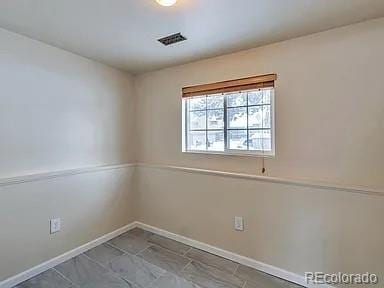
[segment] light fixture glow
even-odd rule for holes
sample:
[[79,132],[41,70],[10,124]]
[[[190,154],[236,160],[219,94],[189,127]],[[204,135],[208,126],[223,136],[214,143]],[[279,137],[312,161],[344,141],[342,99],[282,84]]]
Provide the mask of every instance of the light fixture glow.
[[170,6],[174,5],[177,1],[178,0],[156,0],[156,2],[163,6]]

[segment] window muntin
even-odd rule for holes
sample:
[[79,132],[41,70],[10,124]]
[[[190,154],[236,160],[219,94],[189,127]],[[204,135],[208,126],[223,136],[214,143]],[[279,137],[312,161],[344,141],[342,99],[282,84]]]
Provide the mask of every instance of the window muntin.
[[274,90],[272,87],[246,91],[190,97],[183,99],[184,111],[183,112],[184,123],[183,127],[184,143],[183,151],[188,152],[201,152],[212,153],[235,154],[274,155],[273,110],[273,94]]

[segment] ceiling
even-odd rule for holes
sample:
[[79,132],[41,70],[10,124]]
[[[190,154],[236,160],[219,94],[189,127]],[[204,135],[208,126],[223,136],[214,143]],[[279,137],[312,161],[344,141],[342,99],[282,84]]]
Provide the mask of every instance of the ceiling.
[[[143,72],[245,49],[325,30],[336,27],[384,16],[384,1],[380,0],[181,0],[173,7],[162,7],[152,0],[0,0],[0,27],[10,30],[81,55],[136,74]],[[155,39],[181,31],[189,40],[167,47],[163,46]]]

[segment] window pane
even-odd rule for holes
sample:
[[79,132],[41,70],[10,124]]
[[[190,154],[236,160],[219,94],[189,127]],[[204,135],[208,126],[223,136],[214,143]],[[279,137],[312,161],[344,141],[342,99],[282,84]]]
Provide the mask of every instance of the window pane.
[[237,93],[235,94],[228,94],[227,97],[227,105],[228,107],[241,106],[246,106],[247,104],[247,93]]
[[224,127],[224,111],[223,109],[219,109],[217,110],[209,110],[207,111],[208,115],[208,129],[223,129]]
[[264,94],[264,104],[271,104],[271,101],[272,89],[265,89],[263,90]]
[[253,91],[248,93],[248,101],[249,105],[257,105],[264,104],[263,93],[263,91],[261,90],[257,91]]
[[198,97],[188,98],[189,108],[190,111],[195,110],[202,110],[206,109],[206,97],[204,96],[200,97]]
[[183,111],[187,125],[185,126],[188,130],[185,134],[186,150],[193,151],[229,152],[238,153],[247,153],[247,151],[262,153],[262,151],[270,152],[274,149],[272,145],[273,139],[272,123],[273,103],[273,89],[267,88],[263,88],[258,90],[241,92],[232,92],[224,94],[217,94],[205,96],[200,96],[182,99],[187,104]]
[[248,122],[249,128],[271,128],[271,120],[270,105],[264,105],[262,106],[257,106],[249,107],[248,110]]
[[227,122],[228,128],[247,128],[247,108],[245,107],[241,107],[243,108],[228,108],[227,111]]
[[190,131],[188,134],[188,149],[191,150],[206,150],[206,132],[204,131]]
[[189,112],[190,118],[190,130],[193,130],[206,129],[206,111],[195,111],[193,112]]
[[212,95],[207,97],[207,109],[211,109],[224,108],[224,96],[222,95]]
[[208,145],[208,150],[213,151],[224,151],[224,131],[209,131],[208,134],[208,140],[207,147]]
[[267,129],[269,130],[250,130],[249,133],[249,150],[270,151],[271,151],[272,144],[271,139],[271,130]]
[[229,148],[229,149],[242,150],[247,150],[247,130],[230,130],[228,134]]
[[248,92],[248,105],[255,105],[270,104],[270,94],[271,90],[269,89],[264,89],[256,91]]

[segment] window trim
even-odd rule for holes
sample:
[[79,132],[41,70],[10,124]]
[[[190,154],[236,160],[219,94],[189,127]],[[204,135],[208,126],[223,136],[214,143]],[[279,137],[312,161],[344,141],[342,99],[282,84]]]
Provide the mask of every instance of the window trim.
[[[228,149],[227,136],[229,130],[227,126],[227,113],[228,109],[227,104],[227,97],[224,97],[224,108],[223,106],[224,114],[224,125],[223,129],[215,129],[218,130],[222,130],[224,133],[224,151],[200,150],[190,150],[187,148],[188,144],[187,142],[188,136],[188,125],[187,116],[189,112],[187,102],[189,97],[182,98],[182,152],[190,154],[198,154],[221,155],[233,156],[258,157],[268,158],[276,156],[276,148],[275,113],[275,87],[267,87],[267,89],[271,89],[270,109],[271,113],[271,127],[264,130],[271,130],[271,151],[254,150]],[[257,88],[255,89],[250,89],[246,91],[237,91],[239,92],[257,91],[264,88]],[[247,130],[247,134],[249,130],[261,130],[263,129],[250,129],[247,126],[247,129],[231,129],[234,130]],[[261,105],[248,105],[242,107],[247,107],[247,117],[248,115],[248,108],[255,106],[263,106]],[[234,92],[221,93],[227,95]],[[213,95],[207,94],[199,96],[211,96]],[[206,129],[201,131],[209,131],[206,125]],[[199,97],[197,95],[193,97]],[[207,112],[207,109],[203,110]],[[207,122],[207,115],[206,120]]]

